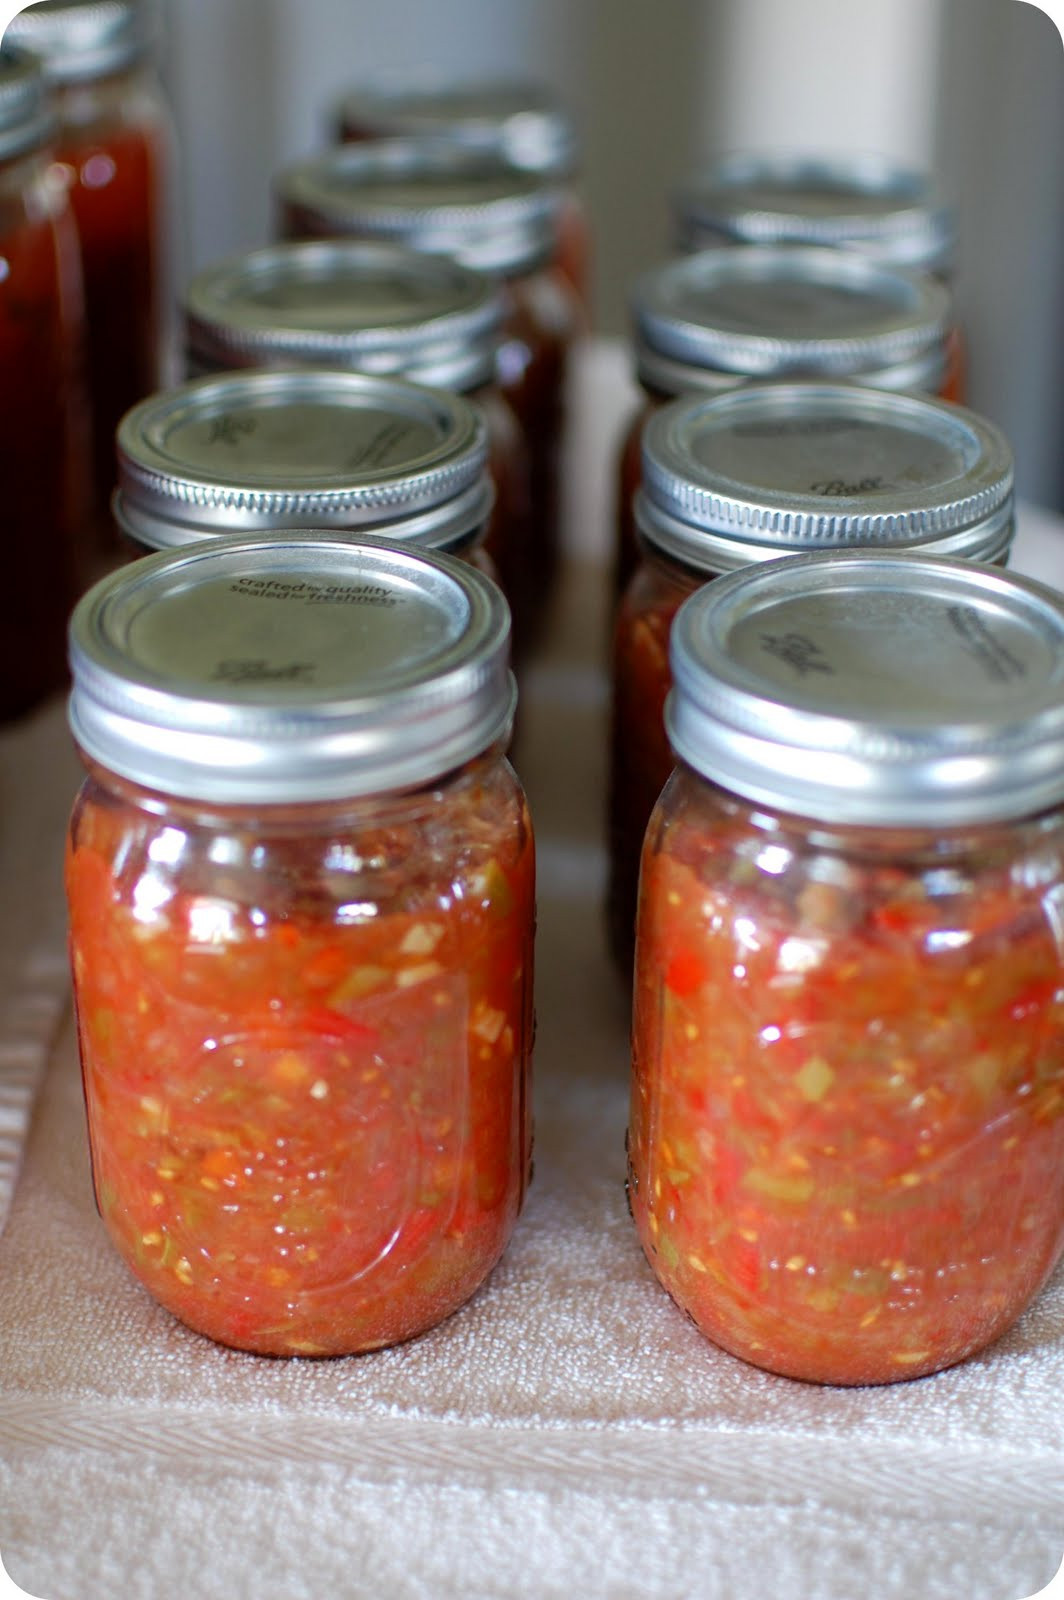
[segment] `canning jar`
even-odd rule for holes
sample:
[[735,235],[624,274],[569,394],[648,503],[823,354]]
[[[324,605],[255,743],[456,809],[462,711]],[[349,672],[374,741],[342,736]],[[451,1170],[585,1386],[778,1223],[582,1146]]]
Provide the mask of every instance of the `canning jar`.
[[[947,203],[930,173],[904,167],[885,157],[799,155],[789,152],[732,152],[686,180],[673,198],[677,241],[686,252],[733,244],[784,245],[805,244],[857,250],[877,261],[930,272],[950,285],[956,269],[957,222],[954,208]],[[949,335],[947,390],[951,399],[964,399],[964,355],[961,331],[955,323]]]
[[333,116],[339,139],[354,142],[399,136],[437,136],[464,149],[499,154],[515,166],[559,185],[562,191],[558,210],[554,262],[571,284],[584,308],[589,305],[591,240],[588,218],[575,184],[579,160],[578,137],[571,114],[554,91],[540,82],[513,80],[454,81],[434,75],[381,76],[344,94]]
[[22,714],[66,681],[65,632],[67,616],[89,567],[83,563],[85,523],[88,512],[88,445],[82,359],[83,318],[77,241],[66,191],[50,170],[50,137],[54,127],[46,105],[44,80],[34,58],[5,44],[0,53],[0,371],[0,437],[2,441],[6,582],[11,599],[0,634],[0,721]]
[[800,379],[853,382],[890,391],[916,390],[955,399],[947,390],[947,346],[952,312],[949,292],[930,276],[843,252],[806,247],[712,249],[669,263],[640,278],[633,293],[636,371],[645,397],[624,438],[619,462],[616,579],[620,591],[637,561],[632,501],[640,480],[640,441],[646,417],[670,398],[693,393],[714,394],[757,381]]
[[631,974],[639,858],[647,822],[673,764],[662,715],[671,682],[668,639],[676,611],[689,594],[721,573],[786,554],[851,546],[910,548],[985,561],[1006,561],[1013,533],[1013,456],[998,428],[976,414],[936,400],[839,385],[765,384],[708,398],[688,397],[657,411],[644,433],[644,486],[636,501],[643,556],[619,606],[613,645],[609,815],[608,919],[611,948],[622,974]]
[[283,243],[231,258],[194,276],[184,295],[186,355],[190,376],[230,369],[317,366],[397,377],[462,393],[479,409],[487,426],[490,471],[496,492],[485,541],[513,610],[515,635],[523,640],[525,619],[521,611],[534,561],[527,448],[518,421],[496,380],[495,363],[503,315],[502,295],[483,275],[450,260],[383,243],[337,240]]
[[669,733],[679,761],[651,821],[643,860],[634,1015],[629,1194],[641,1241],[657,1278],[710,1339],[756,1365],[793,1377],[829,1383],[880,1383],[934,1372],[979,1351],[1008,1328],[1044,1283],[1060,1255],[1064,1230],[1064,609],[1059,594],[987,566],[929,557],[846,554],[772,563],[704,587],[682,607],[673,630]]
[[286,169],[275,182],[284,237],[368,236],[451,257],[502,282],[506,315],[497,361],[498,379],[524,430],[531,464],[532,510],[539,559],[533,577],[533,598],[538,607],[549,591],[558,560],[558,495],[566,378],[570,348],[579,326],[578,308],[570,284],[551,263],[560,191],[553,185],[486,152],[464,151],[441,140],[409,138],[343,145],[318,158]]
[[279,369],[225,373],[192,381],[143,400],[124,417],[117,434],[118,484],[113,501],[116,522],[133,554],[200,544],[225,534],[272,535],[281,530],[311,526],[360,535],[365,532],[459,555],[494,578],[495,568],[483,545],[494,492],[486,472],[487,442],[483,418],[458,396],[395,379],[319,369]]
[[117,541],[107,508],[114,485],[114,433],[122,414],[161,382],[166,228],[172,185],[172,137],[170,121],[153,60],[157,19],[155,7],[144,0],[42,0],[22,10],[10,24],[9,37],[32,50],[42,61],[58,118],[55,159],[69,191],[80,247],[86,311],[88,389],[91,403],[95,528],[100,553],[114,555]]
[[338,1355],[389,1345],[431,1328],[470,1298],[503,1251],[521,1204],[528,1170],[534,865],[531,827],[521,786],[503,756],[515,694],[507,666],[508,611],[498,589],[468,565],[394,544],[313,535],[234,540],[149,557],[103,579],[72,617],[72,730],[89,772],[72,817],[66,869],[73,971],[95,1191],[103,1222],[127,1266],[157,1301],[191,1327],[224,1344],[267,1354]]

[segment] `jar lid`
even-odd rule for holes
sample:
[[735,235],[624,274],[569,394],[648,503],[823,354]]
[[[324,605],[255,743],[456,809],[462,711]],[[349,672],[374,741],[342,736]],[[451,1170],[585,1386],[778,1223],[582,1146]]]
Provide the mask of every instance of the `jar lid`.
[[262,540],[221,539],[208,547],[153,555],[110,574],[82,597],[70,621],[70,657],[74,685],[68,714],[74,737],[85,754],[121,776],[163,793],[222,804],[289,803],[357,796],[422,785],[456,768],[509,735],[516,693],[508,667],[509,614],[504,598],[492,582],[463,562],[375,539],[346,541],[315,531]]
[[118,484],[113,507],[120,527],[139,544],[160,550],[228,533],[268,533],[303,525],[372,532],[448,550],[468,540],[486,521],[492,500],[485,425],[476,410],[458,396],[394,379],[315,369],[250,370],[200,379],[150,397],[127,412],[117,431]]
[[464,391],[492,380],[504,310],[500,292],[480,274],[442,256],[430,256],[394,245],[352,240],[287,242],[230,258],[194,276],[184,296],[189,358],[203,370],[305,363],[387,375]]
[[839,546],[921,547],[926,551],[991,561],[1007,554],[1013,531],[1013,454],[1001,430],[976,413],[938,400],[847,385],[770,383],[743,387],[711,398],[684,397],[650,415],[643,430],[643,485],[637,500],[637,522],[648,543],[694,569],[716,573],[792,552]]
[[541,265],[552,254],[560,193],[534,174],[522,170],[487,152],[464,150],[442,139],[399,138],[344,145],[280,172],[274,190],[296,233],[370,237],[394,241],[428,253],[450,255],[468,267],[501,274],[519,274]]
[[148,53],[155,44],[158,22],[157,8],[146,0],[38,0],[18,13],[9,25],[8,37],[41,57],[46,75],[55,82],[65,84],[101,77],[125,68]]
[[0,49],[0,160],[7,160],[42,145],[54,132],[55,120],[48,104],[43,74],[39,63],[33,55],[8,43],[10,26]]
[[945,369],[945,338],[951,325],[951,297],[943,284],[925,274],[878,264],[857,253],[804,247],[748,247],[711,250],[676,260],[645,275],[637,284],[633,300],[638,375],[642,381],[670,395],[706,386],[732,385],[737,378],[859,378],[886,388],[935,387]]
[[925,556],[850,552],[787,559],[728,575],[698,589],[677,612],[669,644],[674,686],[666,706],[666,728],[677,755],[704,776],[748,799],[828,823],[946,827],[1029,816],[1064,799],[1064,597],[1049,588],[989,566]]
[[337,116],[340,126],[375,138],[412,135],[442,137],[465,148],[498,153],[515,166],[548,177],[567,177],[577,163],[577,137],[571,116],[554,91],[542,83],[517,80],[454,81],[431,73],[421,76],[384,77],[349,91],[338,103]]
[[675,197],[674,206],[681,248],[696,250],[725,243],[772,245],[798,244],[856,248],[880,262],[940,272],[951,265],[956,243],[956,217],[937,193],[932,177],[872,154],[844,157],[737,151],[683,182]]

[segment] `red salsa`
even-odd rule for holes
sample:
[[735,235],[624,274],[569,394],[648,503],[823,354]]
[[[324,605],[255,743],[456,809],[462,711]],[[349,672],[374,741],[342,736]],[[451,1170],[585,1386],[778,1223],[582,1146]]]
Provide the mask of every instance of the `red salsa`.
[[644,855],[635,1000],[630,1199],[643,1246],[668,1293],[717,1344],[769,1370],[815,1381],[855,1384],[918,1376],[961,1360],[1005,1330],[1048,1278],[1064,1240],[1064,1010],[1060,945],[1050,906],[1023,859],[1064,878],[1064,828],[1034,828],[1019,842],[1002,834],[927,840],[902,867],[909,841],[897,836],[879,844],[862,829],[811,847],[805,823],[775,819],[710,787],[682,766],[672,777],[651,825]]

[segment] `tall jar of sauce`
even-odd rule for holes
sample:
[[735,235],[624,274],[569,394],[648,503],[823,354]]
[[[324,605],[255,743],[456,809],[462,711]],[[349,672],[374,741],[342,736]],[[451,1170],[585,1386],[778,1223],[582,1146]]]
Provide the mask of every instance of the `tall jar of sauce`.
[[114,432],[125,410],[158,387],[163,377],[163,320],[168,268],[165,257],[172,184],[172,129],[154,62],[157,14],[150,0],[43,0],[24,9],[12,22],[8,35],[38,55],[50,85],[58,123],[54,156],[68,188],[80,245],[86,309],[88,383],[91,406],[95,531],[101,557],[117,553],[107,506],[114,486]]
[[84,548],[89,502],[87,412],[83,384],[83,309],[77,239],[68,194],[53,172],[51,139],[54,128],[40,69],[33,56],[5,44],[0,53],[0,371],[0,446],[9,604],[0,633],[0,720],[26,712],[66,681],[64,637],[68,612],[89,569]]
[[462,150],[441,140],[409,138],[345,145],[281,172],[274,183],[285,237],[357,237],[382,239],[452,258],[495,277],[503,286],[507,316],[498,356],[498,379],[525,431],[532,472],[532,510],[539,559],[534,577],[533,599],[541,606],[549,592],[558,557],[559,478],[568,358],[581,319],[572,287],[553,263],[560,189],[492,154]]

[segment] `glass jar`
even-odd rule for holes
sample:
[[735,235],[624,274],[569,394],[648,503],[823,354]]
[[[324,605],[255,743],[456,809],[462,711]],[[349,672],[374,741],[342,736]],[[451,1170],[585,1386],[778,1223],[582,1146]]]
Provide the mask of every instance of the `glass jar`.
[[498,154],[515,166],[562,187],[557,218],[554,263],[570,283],[585,311],[589,305],[591,244],[588,217],[574,183],[579,157],[578,140],[572,117],[553,90],[540,83],[512,80],[452,81],[432,75],[394,77],[382,76],[343,95],[333,115],[338,139],[349,143],[405,136],[439,137],[465,150]]
[[[879,262],[929,272],[951,285],[955,271],[957,228],[955,210],[944,201],[932,176],[873,155],[838,157],[770,153],[736,152],[723,157],[682,184],[673,200],[679,247],[689,252],[722,245],[814,245],[857,250]],[[942,391],[959,402],[965,397],[965,359],[963,334],[955,322],[948,339],[948,375]]]
[[803,247],[747,248],[713,250],[674,261],[643,276],[633,294],[637,375],[646,399],[631,422],[622,445],[618,477],[616,582],[619,593],[630,576],[637,558],[632,502],[640,481],[640,442],[646,418],[670,398],[692,393],[720,393],[755,381],[796,380],[848,381],[889,391],[916,390],[956,400],[948,385],[948,341],[952,315],[949,291],[929,276],[843,252]]
[[780,562],[721,578],[686,601],[673,628],[669,732],[679,761],[651,821],[643,860],[634,1012],[629,1195],[641,1242],[657,1277],[705,1335],[747,1361],[788,1376],[825,1383],[879,1383],[931,1373],[981,1350],[1009,1327],[1052,1272],[1064,1239],[1064,607],[1058,594],[990,567],[934,558],[846,553]]
[[665,730],[664,709],[670,687],[669,634],[678,608],[693,591],[728,570],[811,549],[862,546],[909,548],[985,561],[1006,561],[1013,533],[1013,457],[1001,431],[976,414],[939,401],[842,385],[764,384],[707,398],[684,398],[656,412],[644,433],[644,484],[636,506],[643,554],[618,609],[613,648],[609,820],[610,857],[607,906],[611,950],[622,974],[631,974],[640,851],[651,812],[674,763]]
[[522,611],[535,563],[527,450],[519,424],[496,379],[495,362],[503,315],[502,297],[484,276],[445,258],[374,242],[338,240],[284,243],[231,258],[194,276],[184,295],[186,351],[190,375],[235,369],[315,366],[393,376],[462,393],[480,410],[488,431],[488,466],[496,492],[483,546],[495,564],[512,610],[518,652],[531,621]]
[[568,358],[581,319],[571,287],[551,261],[559,203],[559,189],[487,152],[463,151],[441,140],[409,138],[345,145],[281,172],[275,183],[282,234],[287,238],[352,236],[384,239],[435,254],[444,254],[501,281],[506,312],[497,365],[499,381],[525,432],[531,468],[532,520],[537,533],[537,562],[530,598],[538,614],[549,592],[559,556],[559,478]]
[[52,89],[59,124],[54,155],[68,189],[79,239],[86,310],[88,388],[91,405],[95,527],[100,555],[114,557],[117,542],[108,509],[114,482],[114,433],[121,416],[131,405],[157,388],[162,380],[163,306],[166,298],[165,237],[172,182],[172,136],[170,122],[153,61],[156,12],[145,0],[43,0],[21,11],[10,25],[9,36],[39,56]]
[[503,754],[516,695],[507,668],[508,613],[497,588],[465,564],[376,540],[357,543],[311,534],[213,545],[150,557],[98,583],[73,615],[71,725],[89,775],[74,807],[67,858],[72,960],[95,1191],[107,1232],[135,1277],[177,1318],[221,1343],[266,1354],[338,1355],[381,1347],[424,1332],[462,1305],[488,1275],[507,1242],[523,1198],[530,1154],[528,1071],[532,1034],[533,840],[523,792]]
[[487,434],[481,415],[459,396],[396,379],[317,369],[280,369],[225,373],[192,381],[144,400],[124,417],[117,434],[118,486],[113,501],[116,522],[134,555],[200,544],[226,534],[271,535],[291,528],[313,526],[360,535],[364,532],[458,555],[494,579],[497,570],[483,545],[494,495],[487,473]]
[[49,171],[52,121],[47,111],[43,78],[33,58],[7,45],[0,52],[0,369],[5,375],[0,396],[7,587],[12,598],[0,635],[0,721],[25,713],[66,682],[65,631],[67,616],[89,568],[83,565],[83,536],[88,507],[87,416],[82,381],[83,318],[77,241],[66,192]]

